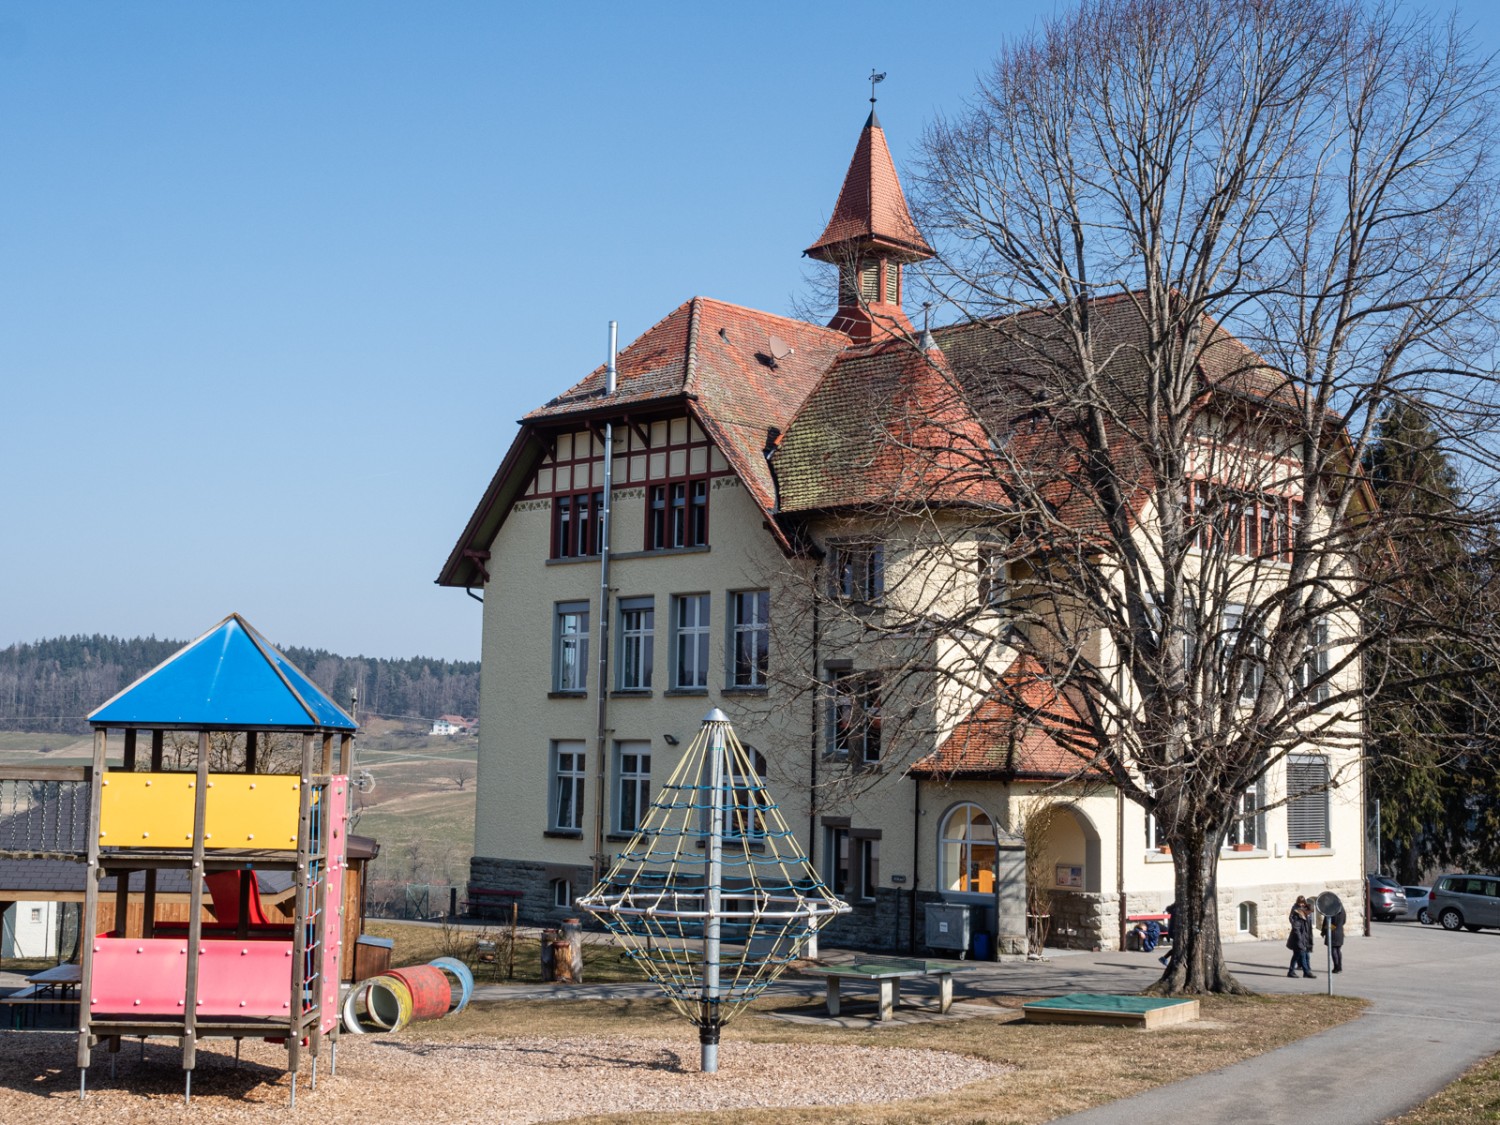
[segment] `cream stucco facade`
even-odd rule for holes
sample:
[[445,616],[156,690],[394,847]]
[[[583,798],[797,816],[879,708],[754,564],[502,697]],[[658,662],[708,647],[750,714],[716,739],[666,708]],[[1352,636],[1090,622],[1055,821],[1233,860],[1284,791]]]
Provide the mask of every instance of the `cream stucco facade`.
[[[1172,859],[1151,845],[1145,812],[1105,787],[1061,783],[916,780],[902,768],[937,743],[983,691],[954,680],[930,703],[927,747],[885,748],[891,765],[871,767],[831,754],[828,700],[810,682],[880,663],[844,623],[818,622],[802,594],[819,564],[783,551],[746,484],[695,421],[680,415],[637,428],[617,427],[608,605],[602,609],[600,555],[555,559],[559,488],[576,495],[602,489],[602,435],[597,428],[574,430],[538,459],[487,547],[480,739],[472,902],[486,890],[519,893],[524,919],[546,921],[578,913],[570,903],[629,838],[629,816],[672,770],[710,707],[726,711],[743,741],[763,754],[767,783],[825,879],[849,897],[856,909],[830,931],[828,941],[881,949],[921,951],[925,903],[941,900],[971,904],[977,929],[996,928],[994,872],[961,889],[952,827],[976,808],[1005,834],[1020,832],[1029,805],[1043,800],[1064,807],[1045,835],[1038,864],[1052,904],[1052,941],[1109,948],[1118,944],[1121,888],[1127,914],[1159,912],[1173,897]],[[1357,902],[1362,878],[1363,796],[1353,751],[1330,765],[1338,782],[1326,795],[1329,848],[1304,849],[1288,825],[1284,767],[1268,774],[1253,847],[1222,852],[1219,874],[1220,924],[1226,941],[1279,935],[1295,895],[1331,888]],[[685,475],[706,480],[706,544],[643,550],[654,480]],[[769,594],[770,669],[762,684],[735,687],[732,660],[735,594],[761,590]],[[707,666],[704,687],[677,687],[677,604],[688,597],[706,606]],[[650,607],[652,667],[649,687],[622,681],[624,607]],[[584,675],[566,687],[559,678],[560,620],[586,609]],[[949,598],[973,597],[974,569],[964,566],[932,579]],[[650,463],[651,444],[688,446],[681,463]],[[601,613],[608,618],[607,696],[600,710]],[[921,588],[891,572],[886,589]],[[557,462],[572,463],[562,481]]]

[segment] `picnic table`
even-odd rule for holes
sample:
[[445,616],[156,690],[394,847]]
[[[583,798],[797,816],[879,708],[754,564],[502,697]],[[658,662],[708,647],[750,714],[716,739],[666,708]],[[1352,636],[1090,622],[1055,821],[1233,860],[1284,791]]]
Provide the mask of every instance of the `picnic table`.
[[900,981],[935,976],[939,983],[939,1013],[947,1013],[952,1006],[952,975],[957,967],[950,963],[901,958],[888,958],[877,961],[867,961],[845,964],[808,965],[797,970],[802,976],[825,977],[827,993],[826,1003],[829,1017],[837,1017],[840,1013],[841,986],[843,982],[876,983],[879,991],[878,1021],[890,1019],[898,1003]]
[[69,1004],[78,1002],[78,997],[69,995],[70,989],[76,989],[81,982],[81,966],[76,963],[64,963],[26,976],[27,987],[0,998],[0,1005],[12,1007],[12,1029],[19,1029],[24,1007],[42,1004]]

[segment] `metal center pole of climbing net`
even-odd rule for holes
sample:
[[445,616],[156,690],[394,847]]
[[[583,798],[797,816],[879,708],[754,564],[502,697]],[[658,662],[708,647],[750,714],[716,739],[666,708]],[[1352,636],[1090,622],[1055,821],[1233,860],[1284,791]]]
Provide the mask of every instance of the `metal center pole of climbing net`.
[[723,789],[726,772],[727,743],[725,734],[728,718],[722,711],[716,708],[704,719],[710,726],[710,752],[708,756],[709,790],[709,830],[706,850],[703,991],[699,1024],[702,1073],[716,1073],[718,1068],[718,1048],[720,1033],[720,962],[722,847],[724,820]]

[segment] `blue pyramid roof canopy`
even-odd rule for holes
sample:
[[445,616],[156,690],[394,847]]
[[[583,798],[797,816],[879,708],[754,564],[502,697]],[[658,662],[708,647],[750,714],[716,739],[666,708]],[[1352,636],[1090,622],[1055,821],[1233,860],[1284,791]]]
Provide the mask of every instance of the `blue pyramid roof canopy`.
[[234,613],[88,715],[93,726],[184,727],[194,729],[356,730],[356,723],[304,674],[239,615]]

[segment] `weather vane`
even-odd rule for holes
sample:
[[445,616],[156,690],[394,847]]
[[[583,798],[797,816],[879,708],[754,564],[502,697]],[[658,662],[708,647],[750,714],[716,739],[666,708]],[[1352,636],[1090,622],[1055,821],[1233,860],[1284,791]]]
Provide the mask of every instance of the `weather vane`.
[[871,86],[871,93],[870,100],[872,107],[876,104],[875,86],[879,83],[885,80],[887,76],[885,72],[877,72],[872,68],[869,78]]

